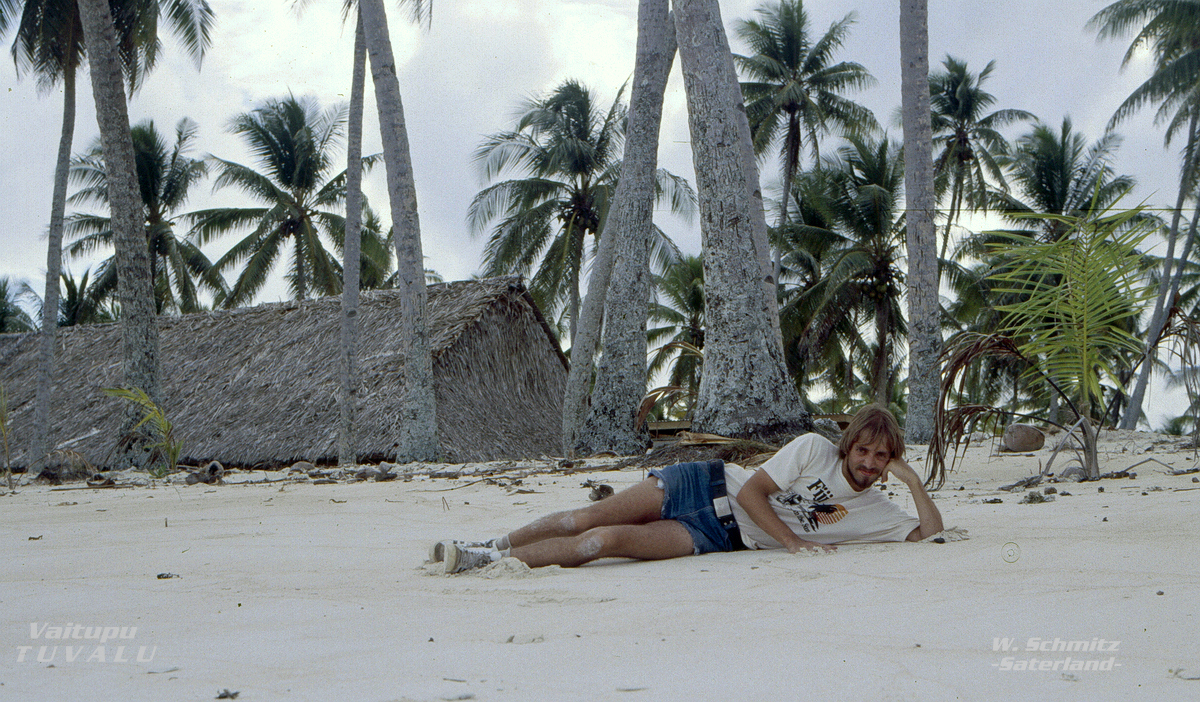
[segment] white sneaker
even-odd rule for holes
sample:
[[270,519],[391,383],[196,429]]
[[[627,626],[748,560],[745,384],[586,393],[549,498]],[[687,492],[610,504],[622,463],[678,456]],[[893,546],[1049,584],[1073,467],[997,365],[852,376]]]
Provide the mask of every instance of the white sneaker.
[[487,547],[473,547],[461,545],[450,541],[445,547],[444,554],[444,572],[448,574],[457,573],[492,564],[492,550]]
[[474,548],[493,548],[495,539],[481,542],[457,540],[445,540],[437,542],[431,545],[429,551],[429,558],[430,562],[443,562],[447,545],[454,544],[461,547]]

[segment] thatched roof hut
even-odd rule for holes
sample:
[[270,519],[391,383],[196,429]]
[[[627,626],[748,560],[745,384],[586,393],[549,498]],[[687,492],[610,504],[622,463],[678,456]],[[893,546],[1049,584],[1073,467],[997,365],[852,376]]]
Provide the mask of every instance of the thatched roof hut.
[[[337,393],[340,299],[266,304],[257,307],[160,318],[160,345],[165,411],[184,443],[183,462],[195,465],[212,459],[233,466],[279,466],[303,459],[316,463],[337,461]],[[428,308],[436,389],[440,445],[446,462],[464,462],[552,455],[561,451],[561,406],[568,366],[554,334],[517,277],[429,285]],[[51,431],[58,448],[77,452],[97,467],[108,465],[117,440],[122,401],[103,395],[102,388],[121,385],[120,328],[109,324],[60,329],[59,360]],[[359,365],[361,382],[356,447],[360,460],[395,459],[399,363],[393,341],[401,312],[396,291],[365,292],[360,301]],[[37,355],[36,334],[0,335],[0,381],[7,390],[14,447],[13,466],[26,466],[32,429]]]

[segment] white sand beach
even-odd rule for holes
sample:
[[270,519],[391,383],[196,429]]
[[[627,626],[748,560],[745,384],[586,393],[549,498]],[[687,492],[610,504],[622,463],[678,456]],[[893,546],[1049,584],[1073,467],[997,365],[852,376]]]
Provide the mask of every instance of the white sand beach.
[[[451,577],[424,563],[430,541],[494,536],[548,512],[585,505],[587,478],[621,489],[643,478],[642,470],[564,473],[552,463],[517,465],[483,480],[476,465],[459,477],[318,484],[294,474],[232,471],[223,485],[178,484],[66,490],[28,483],[0,497],[3,549],[0,700],[203,700],[237,692],[239,700],[799,700],[1200,699],[1200,541],[1195,534],[1200,495],[1196,475],[1167,475],[1199,463],[1179,438],[1110,432],[1103,435],[1102,470],[1116,472],[1143,460],[1136,478],[1054,484],[1054,500],[1033,505],[997,488],[1034,473],[1050,453],[994,454],[990,445],[972,448],[935,496],[946,525],[969,531],[969,540],[843,546],[834,554],[802,556],[767,551],[718,554],[651,563],[609,560],[572,570],[555,567],[530,571],[514,560]],[[915,468],[924,471],[924,447],[911,447]],[[912,509],[906,490],[896,483],[894,499]]]

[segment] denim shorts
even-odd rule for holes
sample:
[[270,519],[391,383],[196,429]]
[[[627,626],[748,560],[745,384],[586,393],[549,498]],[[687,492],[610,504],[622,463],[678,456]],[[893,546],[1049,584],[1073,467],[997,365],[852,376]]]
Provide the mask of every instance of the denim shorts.
[[687,530],[693,538],[695,555],[712,552],[728,552],[744,547],[739,536],[736,544],[730,539],[730,534],[718,519],[713,503],[709,462],[703,461],[678,464],[650,470],[650,474],[661,479],[664,491],[661,519],[679,521]]

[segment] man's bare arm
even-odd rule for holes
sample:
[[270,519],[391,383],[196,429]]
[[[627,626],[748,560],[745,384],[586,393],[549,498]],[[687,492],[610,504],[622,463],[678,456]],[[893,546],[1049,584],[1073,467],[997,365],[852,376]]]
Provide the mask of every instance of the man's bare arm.
[[759,468],[743,486],[736,496],[738,503],[761,529],[792,553],[796,553],[806,549],[811,550],[823,549],[829,551],[836,550],[835,546],[826,545],[808,541],[798,536],[775,512],[768,502],[768,496],[780,489],[771,477],[763,470]]
[[886,481],[889,473],[905,484],[912,496],[920,524],[907,537],[907,541],[919,541],[943,530],[943,522],[939,511],[926,490],[922,480],[911,466],[902,460],[894,457],[881,475],[881,481]]

